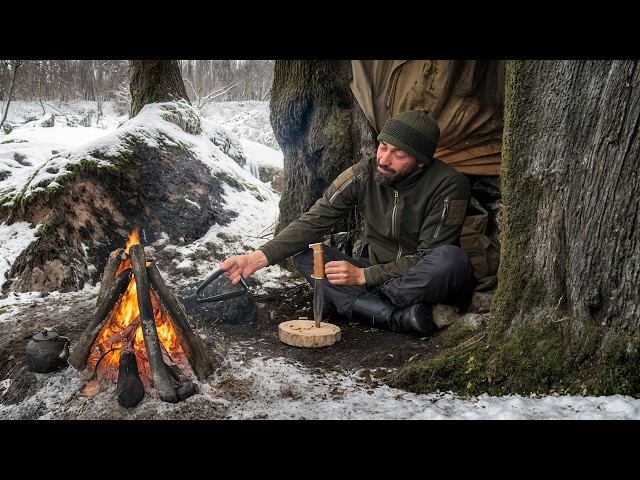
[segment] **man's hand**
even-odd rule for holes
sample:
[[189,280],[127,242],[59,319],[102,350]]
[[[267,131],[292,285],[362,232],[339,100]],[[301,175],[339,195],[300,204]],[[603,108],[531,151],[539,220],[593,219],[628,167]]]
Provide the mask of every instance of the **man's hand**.
[[340,261],[330,261],[325,264],[325,276],[328,282],[335,285],[366,285],[366,280],[364,274],[364,269],[355,266],[347,261],[342,260]]
[[268,265],[268,260],[262,251],[257,250],[249,254],[232,256],[221,263],[220,268],[225,270],[224,276],[225,274],[233,284],[237,284],[240,280],[240,276],[246,279],[258,270]]

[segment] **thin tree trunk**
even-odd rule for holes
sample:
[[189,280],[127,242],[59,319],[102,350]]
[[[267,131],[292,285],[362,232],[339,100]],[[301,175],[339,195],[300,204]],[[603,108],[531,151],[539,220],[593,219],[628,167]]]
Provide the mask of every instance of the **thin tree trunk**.
[[2,120],[0,122],[0,130],[5,122],[8,114],[9,106],[11,102],[13,92],[16,82],[17,73],[22,64],[22,61],[14,61],[9,63],[13,68],[13,74],[10,87],[6,104],[3,114]]

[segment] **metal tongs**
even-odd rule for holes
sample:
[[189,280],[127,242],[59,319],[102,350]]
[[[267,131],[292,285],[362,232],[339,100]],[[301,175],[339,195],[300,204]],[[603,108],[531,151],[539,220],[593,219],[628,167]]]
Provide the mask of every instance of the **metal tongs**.
[[198,286],[194,294],[181,298],[181,300],[186,312],[188,312],[204,303],[211,302],[221,301],[241,296],[248,292],[248,287],[243,277],[240,275],[240,289],[207,297],[198,296],[204,289],[222,274],[226,271],[222,269],[217,269],[206,279]]

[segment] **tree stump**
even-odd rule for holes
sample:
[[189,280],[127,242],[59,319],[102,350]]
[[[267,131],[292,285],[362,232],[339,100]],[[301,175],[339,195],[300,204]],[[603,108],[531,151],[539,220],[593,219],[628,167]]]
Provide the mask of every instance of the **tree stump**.
[[310,320],[305,317],[301,317],[296,320],[286,321],[279,324],[278,330],[279,338],[282,342],[292,346],[307,347],[318,347],[329,346],[341,339],[341,331],[339,327],[325,322],[321,322],[319,327],[316,327],[314,320]]

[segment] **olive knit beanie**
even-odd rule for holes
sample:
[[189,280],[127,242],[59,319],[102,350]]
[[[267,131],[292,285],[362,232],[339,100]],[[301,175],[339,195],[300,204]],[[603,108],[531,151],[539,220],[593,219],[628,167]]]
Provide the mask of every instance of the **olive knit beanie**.
[[388,143],[427,164],[431,161],[436,150],[440,135],[440,130],[436,122],[423,110],[413,110],[400,113],[394,117],[387,120],[377,138],[378,140]]

